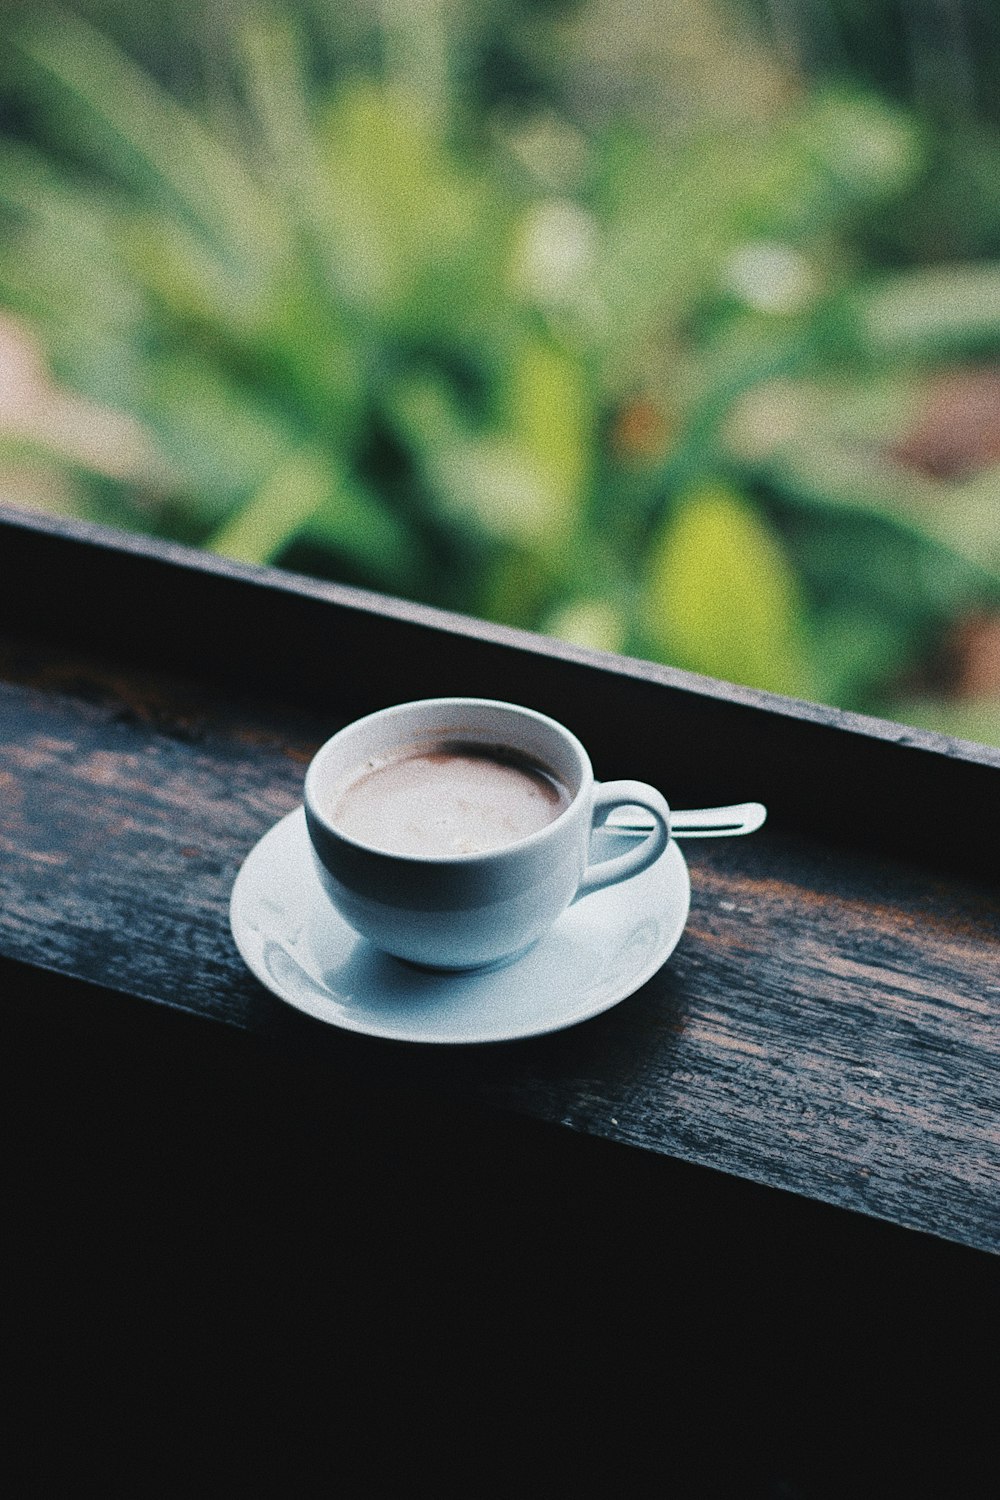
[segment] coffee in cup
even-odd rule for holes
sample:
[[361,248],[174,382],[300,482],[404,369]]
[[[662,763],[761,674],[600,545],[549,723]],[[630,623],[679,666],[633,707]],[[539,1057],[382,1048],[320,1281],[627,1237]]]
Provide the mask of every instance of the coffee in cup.
[[569,804],[571,793],[552,770],[500,744],[492,745],[459,740],[444,740],[439,743],[404,747],[394,755],[370,760],[341,793],[330,815],[339,831],[358,842],[401,855],[444,857],[476,854],[514,843],[553,822]]
[[[669,806],[656,789],[636,781],[595,782],[587,753],[572,731],[533,709],[489,699],[440,698],[393,706],[354,722],[327,741],[311,762],[305,781],[305,811],[316,870],[327,895],[342,917],[363,937],[393,956],[432,968],[467,969],[510,960],[536,941],[571,903],[591,891],[639,873],[657,858],[669,840]],[[653,829],[640,843],[611,858],[590,861],[590,835],[616,807],[640,805],[653,815]]]

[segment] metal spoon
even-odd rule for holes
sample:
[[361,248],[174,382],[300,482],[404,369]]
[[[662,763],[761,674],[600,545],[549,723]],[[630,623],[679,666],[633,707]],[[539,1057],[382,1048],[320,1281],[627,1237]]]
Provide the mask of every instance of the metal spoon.
[[[761,827],[768,815],[765,806],[756,802],[709,809],[671,810],[671,835],[678,838],[703,838],[746,835]],[[654,825],[646,810],[636,807],[625,806],[614,809],[604,826],[622,833],[646,834]]]

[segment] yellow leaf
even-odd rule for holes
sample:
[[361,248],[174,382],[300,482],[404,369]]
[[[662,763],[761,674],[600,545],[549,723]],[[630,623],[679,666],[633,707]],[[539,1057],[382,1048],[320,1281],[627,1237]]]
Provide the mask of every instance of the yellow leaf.
[[800,696],[809,696],[812,676],[807,658],[803,617],[795,576],[777,537],[749,501],[725,486],[710,486],[692,492],[669,521],[653,551],[649,581],[648,628],[667,659],[692,670],[737,683]]
[[523,464],[534,470],[544,491],[547,515],[542,530],[552,539],[564,534],[570,527],[580,505],[588,471],[593,433],[592,401],[581,363],[548,339],[532,338],[526,340],[513,366],[505,404],[506,429],[520,453]]

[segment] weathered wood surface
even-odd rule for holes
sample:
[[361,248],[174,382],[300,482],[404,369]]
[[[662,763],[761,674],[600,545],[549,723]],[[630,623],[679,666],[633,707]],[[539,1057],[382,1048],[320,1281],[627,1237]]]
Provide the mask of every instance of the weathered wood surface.
[[[0,643],[0,954],[259,1032],[282,1049],[321,1061],[335,1077],[450,1091],[982,1248],[1000,1250],[1000,893],[995,883],[945,876],[934,866],[797,833],[778,796],[768,828],[752,839],[687,846],[692,879],[691,922],[672,960],[639,994],[584,1026],[536,1041],[479,1049],[411,1049],[349,1036],[304,1018],[265,992],[243,969],[228,932],[228,898],[239,863],[261,833],[299,800],[303,769],[314,747],[348,715],[212,685],[11,634]],[[598,775],[637,774],[657,779],[675,802],[667,748],[643,743],[634,763],[598,764]],[[618,722],[623,745],[642,727]],[[586,711],[598,718],[604,709],[599,693]]]

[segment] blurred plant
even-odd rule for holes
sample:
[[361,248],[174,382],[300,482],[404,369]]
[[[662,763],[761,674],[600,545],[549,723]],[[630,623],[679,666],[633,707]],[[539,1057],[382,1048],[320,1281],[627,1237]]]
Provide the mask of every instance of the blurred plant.
[[[756,92],[743,129],[693,108],[666,134],[587,109],[580,78],[498,99],[481,81],[504,10],[437,0],[410,6],[386,3],[359,22],[340,68],[312,69],[303,23],[269,16],[244,21],[225,89],[186,104],[79,16],[56,12],[22,29],[17,80],[45,125],[0,144],[0,300],[0,493],[11,495],[19,474],[52,475],[45,503],[203,545],[234,557],[298,567],[762,687],[974,730],[1000,742],[996,683],[952,673],[955,714],[922,663],[960,637],[962,621],[1000,618],[1000,449],[973,443],[945,472],[926,461],[928,374],[949,363],[993,358],[1000,335],[1000,267],[987,263],[873,274],[860,257],[866,234],[918,189],[929,156],[927,134],[911,115],[855,88],[784,89],[768,112]],[[688,50],[730,48],[706,4],[688,7]],[[553,13],[567,36],[594,38],[589,11]]]

